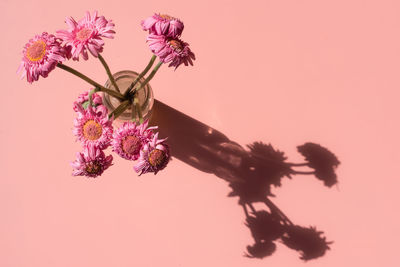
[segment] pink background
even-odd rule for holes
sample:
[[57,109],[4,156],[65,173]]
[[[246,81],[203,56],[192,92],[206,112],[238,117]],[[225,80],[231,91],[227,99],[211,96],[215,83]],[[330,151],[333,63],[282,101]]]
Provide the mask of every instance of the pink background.
[[[127,266],[304,266],[400,266],[398,247],[400,237],[398,208],[399,200],[399,134],[400,2],[395,0],[277,1],[177,1],[25,1],[1,0],[0,5],[3,36],[0,43],[2,88],[0,140],[1,144],[0,213],[0,267]],[[342,163],[338,169],[339,185],[330,189],[314,178],[298,176],[292,180],[284,179],[283,187],[273,191],[277,196],[273,201],[295,222],[303,226],[314,225],[324,231],[328,239],[335,242],[324,257],[305,263],[300,260],[297,253],[280,244],[273,255],[262,260],[243,258],[246,246],[253,242],[249,230],[244,224],[244,214],[236,198],[228,198],[229,188],[227,182],[212,174],[201,171],[175,158],[167,168],[156,176],[150,174],[139,177],[132,171],[132,163],[115,156],[115,165],[97,180],[71,176],[70,162],[80,148],[72,133],[73,117],[72,103],[81,92],[90,88],[86,83],[59,69],[31,85],[15,74],[24,44],[35,34],[65,28],[64,17],[81,18],[86,10],[95,10],[115,21],[117,34],[115,40],[107,40],[103,55],[114,72],[127,69],[141,70],[152,56],[145,42],[146,33],[139,26],[140,20],[158,11],[181,18],[186,23],[183,36],[197,56],[194,67],[171,69],[164,66],[151,83],[157,99],[169,106],[219,131],[242,146],[255,141],[264,141],[285,152],[291,161],[302,160],[295,147],[309,141],[319,143],[333,151]],[[68,63],[101,83],[106,80],[105,73],[97,59]]]

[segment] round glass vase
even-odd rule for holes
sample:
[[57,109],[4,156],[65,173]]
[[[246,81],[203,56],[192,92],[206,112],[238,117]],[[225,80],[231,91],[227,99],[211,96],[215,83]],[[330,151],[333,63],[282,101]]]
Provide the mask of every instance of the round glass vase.
[[[154,102],[154,98],[152,89],[149,83],[144,87],[138,91],[138,95],[139,105],[141,109],[143,120],[150,119],[150,118]],[[124,70],[113,74],[113,77],[122,94],[124,94],[131,84],[139,75],[137,72],[132,71],[128,70]],[[103,95],[103,101],[104,105],[108,108],[109,113],[115,110],[121,103],[119,100],[105,93]],[[116,119],[122,121],[132,121],[132,104]],[[104,87],[112,90],[117,91],[114,87],[109,79],[105,83]],[[134,88],[138,88],[143,83],[145,79],[143,78],[139,81],[138,81]],[[138,121],[138,113],[135,109],[134,113],[136,116],[134,120]]]

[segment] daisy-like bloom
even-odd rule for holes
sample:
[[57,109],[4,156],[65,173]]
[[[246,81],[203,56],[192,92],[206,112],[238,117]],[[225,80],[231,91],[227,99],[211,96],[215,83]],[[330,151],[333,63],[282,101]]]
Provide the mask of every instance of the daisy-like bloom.
[[165,168],[168,163],[170,158],[169,146],[165,142],[166,139],[158,139],[158,133],[156,133],[150,142],[146,144],[140,152],[140,155],[137,163],[134,167],[134,170],[141,175],[145,173],[152,172],[155,174],[159,171]]
[[103,51],[104,42],[101,37],[110,38],[114,38],[115,31],[113,29],[115,25],[112,20],[108,20],[103,16],[98,16],[97,12],[96,10],[92,16],[88,11],[84,18],[77,22],[71,17],[65,19],[69,29],[67,30],[59,30],[56,32],[58,37],[64,41],[66,47],[71,49],[70,52],[73,60],[79,60],[79,56],[81,53],[85,61],[88,59],[87,49],[94,57],[98,57],[98,54]]
[[56,67],[57,63],[61,62],[65,60],[65,49],[61,46],[61,42],[54,35],[44,32],[40,35],[37,35],[28,42],[25,46],[23,50],[23,56],[21,64],[18,69],[17,73],[22,72],[21,77],[22,78],[26,76],[29,83],[39,80],[39,76],[47,77],[50,71],[51,71]]
[[157,56],[158,56],[163,63],[169,63],[168,67],[173,67],[177,68],[183,63],[186,67],[188,64],[193,65],[193,60],[195,60],[195,56],[193,52],[189,49],[189,44],[181,40],[177,37],[173,38],[164,36],[165,35],[148,34],[147,41],[152,52]]
[[149,17],[141,22],[141,23],[143,30],[147,31],[148,30],[150,34],[163,35],[167,36],[168,37],[175,37],[173,38],[180,36],[184,28],[184,26],[183,22],[178,19],[165,14],[154,14],[153,16]]
[[97,147],[101,149],[105,149],[110,145],[113,132],[112,119],[108,118],[107,114],[101,113],[96,111],[94,107],[89,106],[86,110],[79,104],[77,104],[78,111],[81,115],[75,118],[74,124],[74,128],[73,133],[81,143],[85,146],[92,145]]
[[84,149],[83,153],[78,152],[77,157],[75,161],[70,164],[74,168],[72,175],[75,176],[85,176],[94,178],[101,175],[106,169],[112,165],[113,155],[106,156],[102,150],[94,146],[89,146]]
[[113,150],[115,152],[123,158],[130,160],[135,160],[139,158],[141,148],[146,144],[153,138],[154,134],[152,130],[158,127],[148,127],[148,119],[143,124],[137,125],[133,122],[125,122],[119,129],[114,132],[112,144]]
[[[78,98],[75,102],[74,101],[73,108],[75,112],[78,112],[79,108],[78,108],[77,104],[83,105],[87,102],[89,101],[89,91],[86,91],[78,96]],[[98,106],[103,104],[103,102],[101,96],[95,93],[93,94],[92,95],[92,101],[95,106]]]

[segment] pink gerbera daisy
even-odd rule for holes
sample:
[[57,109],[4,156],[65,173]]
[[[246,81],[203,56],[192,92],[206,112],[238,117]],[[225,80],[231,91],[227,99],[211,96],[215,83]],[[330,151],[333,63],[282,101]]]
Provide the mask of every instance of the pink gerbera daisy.
[[149,30],[149,33],[152,34],[160,35],[164,35],[168,37],[175,37],[173,38],[180,36],[184,28],[184,24],[178,19],[165,14],[154,14],[153,16],[149,17],[141,22],[141,23],[143,30]]
[[73,60],[79,60],[80,53],[86,61],[88,57],[87,49],[94,57],[98,57],[98,54],[103,51],[104,42],[101,37],[110,38],[114,38],[115,31],[113,29],[115,25],[111,20],[106,20],[104,16],[98,16],[96,10],[92,16],[88,11],[84,18],[77,22],[71,17],[65,19],[69,27],[69,30],[57,30],[57,37],[61,38],[65,42],[65,46],[71,48],[70,52]]
[[76,160],[70,164],[74,170],[72,174],[74,176],[85,176],[94,178],[101,175],[106,169],[112,165],[113,155],[106,156],[102,150],[94,146],[89,146],[84,149],[83,153],[78,152]]
[[113,150],[115,152],[123,158],[130,160],[136,160],[139,156],[141,148],[150,141],[154,134],[152,130],[158,127],[148,127],[148,119],[143,124],[137,125],[133,122],[125,122],[119,129],[114,132],[112,144]]
[[140,152],[140,156],[137,163],[134,167],[134,169],[139,175],[150,172],[154,172],[155,175],[157,172],[165,168],[169,161],[170,157],[169,146],[165,142],[166,139],[158,139],[158,133],[156,133],[150,142],[146,144]]
[[189,64],[193,65],[192,60],[195,60],[195,55],[190,49],[188,44],[177,37],[175,38],[167,37],[162,35],[148,34],[147,41],[152,52],[157,56],[158,56],[163,63],[170,63],[168,67],[174,66],[176,70],[182,63],[186,66]]
[[21,64],[17,72],[22,72],[21,79],[25,76],[27,77],[27,81],[31,83],[38,80],[40,75],[43,77],[47,77],[49,72],[53,70],[56,67],[57,63],[61,62],[65,60],[65,50],[61,46],[60,40],[53,35],[46,32],[44,32],[40,35],[37,35],[28,42],[25,46],[23,50],[23,56]]
[[79,103],[75,106],[78,108],[81,115],[76,118],[74,122],[74,128],[73,133],[82,144],[86,146],[93,145],[101,149],[105,149],[110,145],[113,131],[112,120],[108,118],[107,114],[100,112],[96,112],[95,107],[88,106],[86,110]]

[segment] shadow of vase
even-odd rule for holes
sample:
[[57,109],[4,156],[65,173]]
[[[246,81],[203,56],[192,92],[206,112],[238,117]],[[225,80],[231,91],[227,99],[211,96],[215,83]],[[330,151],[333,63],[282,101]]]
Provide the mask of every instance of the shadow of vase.
[[[255,142],[247,146],[247,150],[220,132],[206,125],[155,99],[150,125],[158,125],[161,138],[169,137],[167,141],[171,148],[171,156],[203,172],[211,173],[228,182],[232,190],[229,196],[239,196],[238,204],[242,206],[246,216],[246,225],[250,230],[255,242],[252,246],[247,246],[247,252],[245,256],[252,258],[263,258],[272,254],[275,250],[276,246],[274,242],[278,240],[290,248],[300,252],[302,260],[309,260],[323,256],[331,243],[327,241],[322,232],[313,227],[306,228],[294,224],[269,198],[274,196],[271,192],[271,188],[281,186],[281,179],[285,177],[290,178],[294,175],[312,175],[324,182],[325,186],[331,187],[337,182],[335,169],[340,163],[334,154],[318,144],[308,143],[298,147],[298,151],[305,157],[306,163],[289,163],[283,152],[273,149],[272,145],[259,142]],[[264,203],[269,210],[256,210],[252,204],[258,202]],[[310,168],[312,171],[300,171],[295,168]]]
[[168,137],[168,143],[171,148],[171,155],[176,158],[197,169],[207,173],[211,173],[229,182],[240,182],[242,179],[242,165],[247,153],[240,145],[232,141],[222,133],[172,108],[155,99],[150,125],[158,125],[161,138]]

